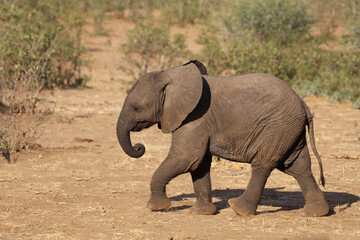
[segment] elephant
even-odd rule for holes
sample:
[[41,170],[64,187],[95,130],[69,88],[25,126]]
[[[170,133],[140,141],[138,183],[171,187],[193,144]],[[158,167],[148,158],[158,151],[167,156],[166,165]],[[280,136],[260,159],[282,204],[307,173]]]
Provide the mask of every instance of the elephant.
[[166,194],[166,185],[176,176],[190,172],[197,203],[189,209],[191,213],[209,215],[216,213],[216,208],[212,201],[210,169],[213,156],[232,161],[251,164],[251,177],[245,191],[239,196],[228,200],[230,207],[240,216],[255,215],[267,180],[271,172],[276,169],[294,177],[299,185],[305,199],[305,205],[301,213],[302,216],[326,216],[329,211],[329,206],[311,171],[311,161],[306,139],[306,126],[307,126],[311,147],[318,161],[320,168],[320,183],[325,186],[322,163],[315,146],[313,120],[310,110],[301,98],[283,81],[277,77],[261,73],[250,74],[232,77],[220,77],[208,76],[206,67],[199,60],[192,60],[185,64],[160,71],[148,73],[138,79],[126,97],[116,125],[117,138],[123,151],[132,158],[139,158],[145,153],[145,146],[139,143],[132,145],[130,132],[137,132],[156,124],[163,133],[171,133],[172,141],[168,155],[153,174],[150,185],[151,195],[146,207],[153,211],[167,210],[172,205]]

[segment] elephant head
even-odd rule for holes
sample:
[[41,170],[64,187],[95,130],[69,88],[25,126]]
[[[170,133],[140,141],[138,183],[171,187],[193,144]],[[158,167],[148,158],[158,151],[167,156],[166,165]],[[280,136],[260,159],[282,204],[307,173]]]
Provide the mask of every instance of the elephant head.
[[130,131],[139,131],[158,123],[163,133],[169,133],[177,129],[188,115],[192,112],[200,100],[203,86],[202,75],[206,75],[207,71],[203,64],[197,60],[193,60],[183,65],[162,71],[148,73],[140,78],[131,89],[125,100],[124,104],[117,122],[117,134],[118,140],[122,148],[127,155],[137,158],[143,155],[145,151],[144,145],[138,143],[133,146],[130,139]]

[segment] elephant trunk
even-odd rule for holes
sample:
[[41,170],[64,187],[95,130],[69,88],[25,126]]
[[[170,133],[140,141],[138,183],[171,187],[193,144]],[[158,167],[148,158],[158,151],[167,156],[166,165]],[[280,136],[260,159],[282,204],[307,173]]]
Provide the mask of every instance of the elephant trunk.
[[116,131],[118,140],[120,144],[120,145],[126,154],[130,156],[130,157],[137,158],[142,157],[145,152],[145,148],[143,144],[138,143],[133,146],[132,146],[130,138],[130,131],[126,129],[128,129],[128,125],[129,121],[126,121],[122,115],[120,115],[120,116],[117,123]]

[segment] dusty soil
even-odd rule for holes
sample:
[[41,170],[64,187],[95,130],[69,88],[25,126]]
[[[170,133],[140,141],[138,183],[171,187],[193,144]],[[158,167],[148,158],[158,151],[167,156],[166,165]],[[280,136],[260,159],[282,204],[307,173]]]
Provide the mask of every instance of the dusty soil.
[[[86,43],[93,58],[92,67],[92,80],[86,88],[58,90],[51,95],[47,92],[47,98],[57,100],[56,113],[43,127],[44,131],[38,142],[43,148],[22,154],[16,163],[10,165],[4,160],[0,160],[0,239],[273,239],[360,239],[360,110],[351,109],[349,105],[328,103],[327,99],[310,98],[305,100],[315,115],[315,133],[318,150],[323,160],[327,184],[324,193],[333,211],[329,216],[318,218],[304,218],[299,215],[305,202],[298,186],[294,179],[275,170],[269,178],[256,217],[238,217],[227,204],[227,199],[242,194],[250,176],[250,165],[233,163],[224,160],[214,161],[212,167],[213,199],[219,212],[213,216],[192,215],[187,211],[195,202],[190,174],[180,176],[171,182],[167,189],[173,204],[167,212],[150,212],[145,208],[149,195],[149,184],[152,174],[167,154],[170,144],[170,135],[164,135],[155,126],[133,135],[133,141],[144,143],[147,153],[140,159],[129,158],[121,149],[115,136],[115,125],[131,79],[117,69],[122,56],[117,47],[126,41],[125,31],[134,25],[117,20],[109,20],[106,26],[111,31],[108,37],[88,35]],[[193,41],[198,30],[190,27],[176,30],[190,35],[189,41]],[[318,178],[318,164],[313,156],[313,174]],[[191,43],[191,50],[198,51],[198,45]]]

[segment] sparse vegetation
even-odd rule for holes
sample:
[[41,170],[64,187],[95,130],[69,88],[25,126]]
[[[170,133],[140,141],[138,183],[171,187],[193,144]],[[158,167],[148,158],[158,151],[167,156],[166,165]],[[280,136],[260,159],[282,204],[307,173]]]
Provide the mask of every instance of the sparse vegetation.
[[[96,35],[105,35],[109,34],[103,23],[109,16],[136,22],[136,27],[128,33],[129,42],[120,47],[126,59],[119,66],[135,79],[149,71],[157,70],[183,63],[194,57],[186,45],[186,36],[180,34],[172,36],[169,29],[174,25],[185,27],[189,24],[197,24],[203,31],[198,41],[202,46],[202,52],[196,57],[206,63],[210,74],[217,75],[231,75],[255,72],[263,72],[275,75],[283,79],[302,95],[329,95],[331,101],[351,101],[354,107],[360,108],[360,33],[359,20],[360,0],[329,1],[289,0],[253,0],[226,1],[215,0],[207,1],[201,0],[191,1],[187,0],[167,1],[118,0],[48,1],[0,1],[0,59],[1,63],[0,86],[0,104],[2,124],[0,141],[2,152],[6,154],[23,149],[28,143],[18,144],[19,140],[5,140],[11,135],[2,128],[9,130],[11,125],[23,137],[27,130],[20,130],[15,125],[26,116],[32,115],[39,124],[30,124],[33,133],[38,132],[34,126],[39,126],[49,112],[45,101],[40,98],[41,89],[62,86],[84,86],[90,78],[80,72],[89,61],[84,57],[85,49],[82,40],[85,22],[94,24]],[[5,122],[13,123],[6,126]]]
[[182,63],[189,55],[185,42],[185,36],[181,34],[176,34],[172,40],[170,38],[170,33],[168,27],[158,26],[152,26],[148,19],[138,23],[134,29],[128,32],[129,42],[122,46],[122,50],[124,54],[124,62],[130,65],[121,65],[120,67],[131,75],[135,79],[147,73],[148,72],[166,68]]
[[[317,27],[316,16],[311,16],[310,2],[300,1],[288,1],[276,0],[266,1],[258,0],[249,2],[245,0],[224,7],[222,11],[231,14],[226,15],[220,12],[219,17],[221,24],[209,24],[198,40],[203,46],[200,58],[208,64],[210,74],[219,75],[229,75],[262,72],[274,75],[284,80],[293,87],[303,96],[314,95],[329,95],[332,101],[352,101],[355,107],[360,107],[360,54],[358,50],[349,51],[344,48],[336,51],[329,50],[322,47],[337,38],[327,32],[321,32],[315,36],[310,33],[311,28]],[[354,33],[350,39],[357,39]],[[333,43],[340,45],[340,41]]]
[[[165,65],[159,63],[159,58],[149,56],[159,55],[161,59],[169,55],[170,51],[163,51],[164,39],[156,35],[155,29],[165,29],[167,25],[176,24],[183,26],[196,23],[196,19],[203,29],[198,41],[203,47],[201,53],[197,57],[206,63],[210,74],[217,75],[229,75],[262,72],[278,76],[292,86],[301,96],[318,95],[329,95],[331,101],[352,101],[355,108],[360,106],[360,52],[357,47],[359,40],[357,24],[359,19],[358,12],[360,2],[356,0],[332,1],[333,6],[326,1],[313,2],[306,0],[297,1],[273,0],[266,1],[260,0],[250,1],[246,0],[234,1],[194,1],[180,0],[161,4],[157,1],[152,2],[151,12],[157,6],[161,13],[158,21],[155,27],[146,27],[140,23],[129,35],[129,43],[125,44],[122,49],[127,57],[126,65],[130,74],[134,77],[144,74],[147,70],[149,65],[153,65],[155,69],[162,69]],[[334,31],[340,24],[351,25],[341,36],[335,36]],[[177,56],[183,58],[189,55],[185,47],[178,48]],[[149,50],[143,51],[150,46],[154,51],[150,55]],[[330,44],[338,46],[336,50],[331,50]],[[166,35],[164,31],[160,33]]]
[[187,24],[195,24],[198,19],[199,21],[208,19],[212,14],[211,12],[219,5],[221,1],[215,0],[178,0],[174,1],[164,1],[163,4],[159,5],[161,12],[161,19],[166,23],[170,25],[175,25],[184,26]]
[[[82,55],[85,50],[81,42],[81,36],[84,19],[75,12],[78,6],[70,1],[61,2],[57,1],[1,1],[0,6],[0,102],[1,109],[0,116],[1,120],[0,133],[0,151],[10,162],[10,154],[19,151],[32,144],[38,135],[42,123],[51,112],[51,107],[40,97],[40,93],[44,87],[51,88],[57,86],[85,85],[88,78],[79,72],[85,63]],[[67,10],[74,8],[71,12]]]

